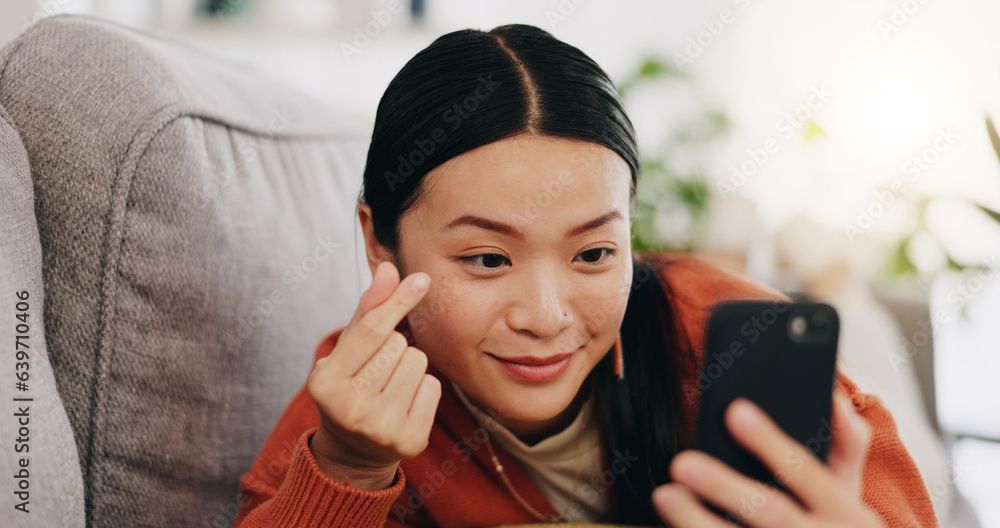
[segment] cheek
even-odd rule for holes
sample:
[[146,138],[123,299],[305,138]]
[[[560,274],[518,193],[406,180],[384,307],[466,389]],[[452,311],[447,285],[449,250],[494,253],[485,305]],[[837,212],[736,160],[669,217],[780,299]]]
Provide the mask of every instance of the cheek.
[[609,278],[607,282],[603,283],[600,290],[590,293],[590,307],[587,314],[589,330],[593,340],[589,367],[593,368],[612,348],[619,331],[624,315],[631,286],[631,267],[626,272]]
[[624,316],[631,285],[631,272],[630,268],[621,274],[609,274],[607,280],[590,284],[586,291],[585,312],[588,321],[596,333],[617,331]]
[[408,321],[418,347],[425,352],[438,368],[450,362],[452,351],[471,349],[481,340],[490,324],[485,308],[493,304],[489,302],[481,289],[473,290],[452,282],[439,282],[435,285],[432,280],[432,288],[424,298],[408,315]]
[[462,294],[449,280],[433,276],[430,289],[419,303],[407,314],[410,325],[415,337],[421,342],[432,334],[438,332],[438,327],[450,318],[453,312],[451,306],[461,300]]

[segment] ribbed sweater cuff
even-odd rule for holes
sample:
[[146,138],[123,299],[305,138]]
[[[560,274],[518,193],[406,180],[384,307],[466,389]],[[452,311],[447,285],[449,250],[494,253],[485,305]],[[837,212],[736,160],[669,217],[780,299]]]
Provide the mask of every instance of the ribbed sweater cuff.
[[330,478],[319,469],[307,443],[318,428],[312,428],[301,436],[295,449],[286,478],[271,501],[271,520],[278,526],[336,527],[344,526],[359,527],[383,527],[393,504],[405,487],[405,477],[400,466],[397,470],[392,487],[376,491],[360,490]]

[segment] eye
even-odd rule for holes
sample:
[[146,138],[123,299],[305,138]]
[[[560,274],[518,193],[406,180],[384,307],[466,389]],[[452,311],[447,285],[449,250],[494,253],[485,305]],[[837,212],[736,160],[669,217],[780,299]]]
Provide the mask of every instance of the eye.
[[[465,257],[458,258],[462,263],[471,265],[481,270],[494,270],[498,269],[506,263],[510,264],[509,259],[499,254],[481,254]],[[611,248],[595,248],[581,253],[576,257],[582,257],[583,261],[589,264],[599,264],[600,262],[610,260],[604,256],[614,256],[617,252]]]
[[[596,248],[582,252],[579,256],[584,256],[584,261],[591,264],[599,263],[604,255],[615,255],[615,250],[610,248]],[[608,259],[602,259],[605,260],[610,260]]]
[[499,268],[503,263],[505,261],[509,262],[510,261],[503,256],[498,254],[483,254],[464,257],[458,259],[463,263],[472,265],[478,268],[483,269],[491,270]]

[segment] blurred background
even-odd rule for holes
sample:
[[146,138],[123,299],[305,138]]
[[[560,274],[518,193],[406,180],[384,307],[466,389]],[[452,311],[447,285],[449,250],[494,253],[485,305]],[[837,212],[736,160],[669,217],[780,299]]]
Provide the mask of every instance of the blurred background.
[[438,36],[463,27],[486,29],[510,22],[531,23],[580,48],[602,65],[618,86],[638,131],[644,162],[634,248],[688,250],[800,297],[827,301],[841,312],[841,364],[865,391],[878,395],[894,414],[901,436],[917,462],[944,525],[1000,527],[1000,311],[1000,143],[989,118],[1000,118],[1000,3],[983,0],[846,0],[825,4],[787,0],[715,0],[660,2],[629,0],[127,0],[5,0],[0,7],[0,42],[6,44],[37,20],[60,13],[86,13],[144,29],[244,64],[323,100],[370,130],[382,91],[403,63]]

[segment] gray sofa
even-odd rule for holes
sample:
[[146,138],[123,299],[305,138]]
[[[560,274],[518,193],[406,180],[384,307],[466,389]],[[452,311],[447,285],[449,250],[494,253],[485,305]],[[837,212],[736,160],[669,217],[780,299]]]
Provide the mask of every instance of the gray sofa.
[[[13,397],[30,397],[29,514],[13,511],[4,492],[2,526],[229,526],[238,508],[238,478],[249,466],[289,399],[305,380],[318,341],[349,320],[362,289],[370,280],[355,213],[367,142],[364,132],[342,115],[299,92],[235,64],[155,36],[90,17],[63,14],[37,23],[0,51],[0,324],[0,336],[6,348],[20,331],[29,331],[28,391],[16,390],[13,351],[0,359],[1,425],[4,446],[18,434]],[[1,474],[17,474],[17,458],[5,453],[0,458]],[[24,308],[31,328],[10,324]],[[28,291],[29,305],[17,305],[16,293]]]

